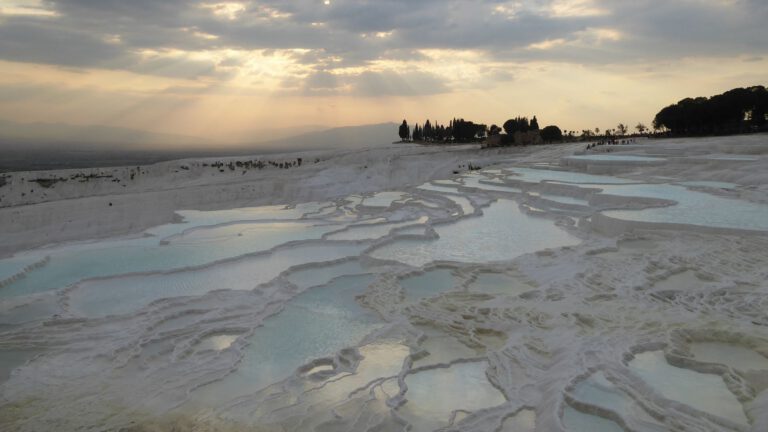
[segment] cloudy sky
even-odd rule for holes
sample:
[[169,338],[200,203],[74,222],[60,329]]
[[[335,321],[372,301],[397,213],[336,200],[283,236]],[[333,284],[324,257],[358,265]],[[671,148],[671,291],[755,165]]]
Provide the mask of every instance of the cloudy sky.
[[222,2],[190,0],[0,0],[0,119],[118,126],[214,138],[233,138],[249,130],[310,125],[338,126],[430,118],[445,122],[454,116],[495,124],[515,115],[537,115],[543,124],[557,124],[566,129],[614,127],[618,123],[650,122],[657,110],[686,96],[715,94],[734,87],[768,83],[768,1],[762,0],[284,0]]

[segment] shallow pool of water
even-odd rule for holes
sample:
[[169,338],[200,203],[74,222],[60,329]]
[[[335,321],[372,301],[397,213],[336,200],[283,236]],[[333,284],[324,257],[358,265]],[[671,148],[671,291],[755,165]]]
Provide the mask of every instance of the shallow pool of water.
[[614,162],[618,163],[625,162],[662,162],[667,160],[663,158],[631,155],[618,155],[596,154],[592,154],[590,155],[577,155],[565,157],[566,160],[571,160],[593,162]]
[[694,187],[704,187],[718,189],[724,189],[729,190],[737,188],[739,185],[734,183],[713,181],[688,181],[679,183],[680,185]]
[[563,204],[585,206],[589,206],[588,200],[566,196],[550,194],[543,194],[536,192],[529,192],[529,195]]
[[768,358],[753,350],[743,346],[739,345],[720,342],[696,342],[691,345],[690,350],[694,358],[699,361],[706,362],[723,364],[736,369],[744,371],[761,370],[768,371]]
[[338,277],[346,275],[356,275],[366,273],[369,271],[362,266],[358,260],[352,260],[339,263],[307,268],[291,272],[287,277],[287,280],[298,287],[303,290],[313,286],[323,285]]
[[625,432],[617,423],[605,418],[580,412],[572,407],[566,407],[563,416],[563,422],[567,431],[572,432]]
[[746,162],[757,161],[759,158],[749,156],[731,155],[710,155],[702,158],[705,159],[719,161],[727,161]]
[[675,367],[668,364],[662,351],[651,351],[638,354],[629,364],[631,370],[659,393],[663,397],[681,402],[701,411],[715,415],[743,425],[749,425],[742,406],[736,398],[734,394],[729,391],[721,377],[717,375],[705,374],[686,369]]
[[338,225],[316,225],[306,222],[277,222],[227,225],[214,228],[200,228],[170,237],[169,244],[160,244],[157,237],[146,237],[122,240],[110,240],[65,246],[34,252],[33,257],[50,256],[50,262],[0,290],[0,298],[5,298],[36,293],[65,287],[80,280],[131,273],[161,271],[201,265],[259,251],[265,251],[287,242],[320,238],[323,234],[338,229]]
[[[643,410],[642,406],[618,389],[614,384],[607,380],[603,372],[597,372],[577,384],[570,394],[576,401],[608,410],[626,420],[631,418],[645,426],[639,430],[651,432],[660,432],[666,430],[665,427]],[[609,424],[598,420],[582,417],[575,422],[586,421],[598,422],[610,428]],[[608,419],[601,418],[612,423],[616,424]]]
[[[484,176],[477,174],[472,174],[464,177],[463,180],[465,186],[488,191],[494,191],[512,193],[522,193],[521,189],[516,187],[503,185],[503,183],[497,181],[495,182]],[[488,184],[492,182],[497,184]]]
[[414,430],[432,430],[448,424],[451,413],[456,410],[475,411],[479,409],[488,408],[501,404],[506,401],[502,394],[490,384],[485,375],[487,362],[483,361],[456,364],[447,368],[440,368],[423,371],[408,375],[405,381],[408,388],[406,395],[407,403],[397,410],[408,422],[414,425]]
[[400,228],[416,225],[424,224],[430,219],[426,215],[421,218],[402,222],[374,225],[351,226],[345,230],[328,234],[325,238],[329,240],[369,240],[381,238],[389,234],[393,230]]
[[254,393],[268,385],[288,377],[299,367],[314,359],[333,355],[343,348],[355,346],[365,336],[382,325],[376,316],[356,302],[355,297],[363,292],[372,281],[374,277],[364,275],[340,278],[325,286],[311,289],[288,302],[281,312],[265,321],[248,340],[249,344],[237,369],[223,380],[193,392],[195,400],[218,404],[241,395]]
[[434,269],[423,274],[406,278],[401,280],[399,284],[403,287],[406,301],[410,302],[425,298],[434,296],[453,289],[455,286],[456,282],[450,269]]
[[282,250],[266,256],[244,258],[204,268],[177,272],[127,276],[108,279],[85,281],[71,292],[69,303],[71,311],[79,315],[92,317],[132,312],[158,299],[175,297],[200,295],[211,291],[224,289],[237,290],[252,290],[258,285],[269,281],[290,267],[323,259],[328,261],[358,255],[365,247],[360,245],[313,245]]
[[389,191],[385,192],[379,192],[367,197],[362,200],[362,205],[370,207],[389,207],[393,202],[404,199],[407,195],[403,192],[392,192]]
[[508,176],[508,179],[537,183],[544,181],[567,183],[596,184],[618,184],[631,183],[633,181],[611,176],[597,175],[568,171],[563,171],[523,168],[515,168],[508,170],[514,175]]
[[685,224],[734,229],[744,229],[768,231],[768,205],[722,197],[688,189],[682,186],[663,184],[643,184],[641,185],[612,185],[602,186],[603,192],[607,194],[631,197],[644,197],[662,199],[676,202],[676,205],[658,208],[651,208],[643,210],[615,210],[603,212],[607,216],[625,220],[647,222]]
[[394,260],[418,267],[433,261],[443,260],[462,262],[485,262],[510,260],[520,255],[546,249],[578,244],[578,239],[548,220],[527,215],[522,212],[516,202],[508,200],[499,200],[487,208],[483,208],[483,216],[465,218],[455,223],[434,227],[440,238],[436,240],[425,241],[402,240],[380,247],[370,254],[376,258]]
[[426,183],[417,187],[419,189],[436,192],[447,193],[457,193],[458,191],[459,184],[456,184],[455,187],[440,186],[430,183]]

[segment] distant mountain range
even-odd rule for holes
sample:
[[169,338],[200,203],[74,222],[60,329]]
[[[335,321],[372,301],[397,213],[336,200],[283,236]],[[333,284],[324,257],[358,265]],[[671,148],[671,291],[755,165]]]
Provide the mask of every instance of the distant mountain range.
[[[107,126],[85,126],[51,123],[22,123],[0,120],[0,151],[4,155],[0,160],[0,172],[9,171],[130,165],[151,163],[189,157],[206,157],[332,149],[355,149],[386,145],[398,139],[396,123],[387,123],[316,130],[316,126],[299,127],[295,130],[302,133],[290,136],[290,130],[275,130],[247,133],[234,142],[213,142],[195,137],[149,132],[132,129]],[[247,139],[251,134],[255,138]]]
[[71,145],[70,149],[82,149],[95,150],[99,149],[122,150],[143,150],[149,147],[175,147],[187,145],[197,147],[205,145],[205,140],[198,138],[178,135],[149,132],[126,128],[93,125],[85,126],[56,123],[22,123],[0,120],[0,148],[12,148],[16,147],[29,148],[61,147],[65,145]]
[[394,123],[383,123],[368,125],[333,128],[320,131],[305,133],[299,135],[258,143],[253,146],[259,148],[290,151],[299,150],[311,150],[344,148],[349,149],[370,147],[389,144],[399,139],[397,132],[399,126]]
[[22,123],[0,120],[0,149],[35,149],[52,148],[71,151],[77,150],[142,151],[182,151],[186,150],[203,151],[247,151],[276,150],[291,151],[313,149],[353,148],[390,143],[397,139],[397,124],[389,123],[323,129],[319,126],[301,126],[296,128],[295,133],[289,129],[274,129],[242,133],[234,140],[216,142],[197,137],[151,132],[119,127],[90,125],[85,126],[55,123]]

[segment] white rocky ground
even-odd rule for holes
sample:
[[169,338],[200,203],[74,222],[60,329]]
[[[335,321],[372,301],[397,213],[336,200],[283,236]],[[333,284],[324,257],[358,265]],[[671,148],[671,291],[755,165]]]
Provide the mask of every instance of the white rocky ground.
[[[334,430],[607,431],[766,431],[768,422],[768,136],[755,136],[639,142],[635,145],[602,146],[585,153],[583,144],[488,150],[397,145],[371,150],[250,159],[184,160],[143,167],[10,174],[0,188],[0,275],[0,429],[5,430]],[[302,166],[253,168],[255,160],[297,164]],[[209,212],[181,211],[225,209],[270,204],[289,205]]]
[[[349,151],[294,153],[283,155],[182,160],[135,167],[0,173],[0,208],[0,223],[4,240],[0,248],[2,254],[51,243],[134,232],[174,220],[174,211],[180,209],[198,209],[203,210],[321,200],[359,193],[417,185],[434,178],[448,178],[456,170],[466,171],[467,163],[486,164],[498,159],[498,152],[477,152],[477,146],[437,147],[397,144],[379,148]],[[555,146],[544,149],[513,149],[512,153],[535,154],[537,159],[553,160],[583,145],[572,146]],[[291,164],[290,168],[280,168],[269,163]],[[36,182],[40,179],[56,181],[52,184]],[[257,168],[260,161],[264,168]]]

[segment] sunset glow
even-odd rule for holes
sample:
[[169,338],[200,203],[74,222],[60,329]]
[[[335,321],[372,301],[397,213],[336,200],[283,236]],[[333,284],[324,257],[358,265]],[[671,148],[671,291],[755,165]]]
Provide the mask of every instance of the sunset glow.
[[444,121],[457,115],[497,124],[514,115],[533,115],[567,129],[604,128],[622,122],[649,122],[660,108],[689,95],[710,95],[738,86],[764,84],[768,64],[766,52],[768,6],[758,0],[657,2],[651,1],[556,0],[544,2],[448,1],[240,1],[94,2],[79,0],[0,0],[0,118],[11,121],[106,125],[188,135],[225,141],[262,123],[281,128],[309,125],[335,126],[430,118]]

